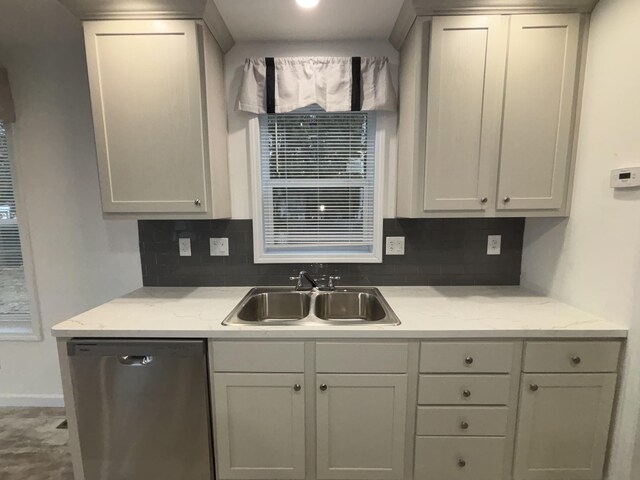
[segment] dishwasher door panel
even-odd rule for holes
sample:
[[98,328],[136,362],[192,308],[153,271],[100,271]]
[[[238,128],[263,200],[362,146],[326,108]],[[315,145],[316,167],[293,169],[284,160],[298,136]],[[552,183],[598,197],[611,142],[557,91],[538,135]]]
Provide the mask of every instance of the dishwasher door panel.
[[211,480],[213,476],[206,358],[204,341],[109,341],[77,341],[69,347],[72,382],[76,404],[81,452],[86,480]]

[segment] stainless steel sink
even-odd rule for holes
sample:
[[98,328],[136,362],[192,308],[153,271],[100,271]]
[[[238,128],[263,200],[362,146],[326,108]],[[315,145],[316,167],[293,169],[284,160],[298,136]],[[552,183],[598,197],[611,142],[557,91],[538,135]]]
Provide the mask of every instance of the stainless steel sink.
[[255,288],[250,291],[223,322],[223,325],[272,326],[335,325],[398,325],[400,322],[378,289],[366,287],[354,287],[340,288],[330,292],[313,290],[308,292],[299,292],[287,287],[274,287],[270,288]]

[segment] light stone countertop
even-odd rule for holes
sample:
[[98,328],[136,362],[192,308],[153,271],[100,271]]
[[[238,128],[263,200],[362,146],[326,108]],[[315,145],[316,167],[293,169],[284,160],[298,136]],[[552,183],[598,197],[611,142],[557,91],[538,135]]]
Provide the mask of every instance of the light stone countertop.
[[516,338],[520,337],[571,338],[624,338],[628,335],[626,326],[607,321],[551,298],[540,295],[520,287],[422,287],[379,287],[381,292],[400,320],[402,325],[394,326],[358,325],[354,326],[224,326],[221,323],[248,291],[249,287],[144,287],[58,324],[51,329],[55,337],[72,337],[237,338]]

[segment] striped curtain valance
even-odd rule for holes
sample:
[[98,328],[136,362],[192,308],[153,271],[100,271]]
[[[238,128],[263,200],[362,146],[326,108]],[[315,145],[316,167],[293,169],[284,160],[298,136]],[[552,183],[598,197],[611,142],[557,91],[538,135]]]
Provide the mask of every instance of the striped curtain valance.
[[397,111],[396,95],[391,78],[388,59],[384,57],[285,57],[279,58],[267,57],[265,58],[250,58],[245,61],[244,72],[236,106],[237,110],[258,114],[263,113],[285,113],[316,104],[328,112],[361,111]]
[[9,123],[15,122],[15,111],[9,84],[8,73],[6,69],[0,67],[0,122]]

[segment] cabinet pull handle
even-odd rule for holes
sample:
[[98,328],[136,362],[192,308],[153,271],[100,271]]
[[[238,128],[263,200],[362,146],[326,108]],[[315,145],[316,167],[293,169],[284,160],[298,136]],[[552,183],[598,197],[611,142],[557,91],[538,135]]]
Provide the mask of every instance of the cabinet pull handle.
[[534,392],[538,391],[539,387],[537,384],[530,384],[530,387],[529,385],[530,390]]
[[196,199],[195,198],[194,203],[196,206],[200,206],[201,205],[201,201],[200,199]]
[[511,199],[510,198],[509,196],[505,196],[503,199],[504,204],[505,203],[509,203]]
[[577,356],[572,356],[571,358],[571,362],[575,365],[579,365],[581,362],[581,357]]
[[469,428],[469,423],[465,421],[462,421],[460,425],[460,428],[463,430],[465,430]]
[[462,395],[463,397],[468,398],[471,396],[471,391],[467,389],[465,389],[464,391],[463,389]]
[[467,365],[471,365],[474,361],[473,357],[469,356],[467,356],[464,361],[465,364]]
[[327,386],[327,385],[323,383],[324,384],[320,384],[319,389],[322,391],[326,391],[328,387]]
[[294,384],[293,389],[297,392],[301,390],[301,385],[299,384]]
[[460,460],[459,458],[457,464],[460,468],[464,468],[466,465],[466,461],[464,459],[460,458]]
[[480,203],[482,204],[486,204],[488,200],[488,198],[487,197],[483,197],[480,199]]

